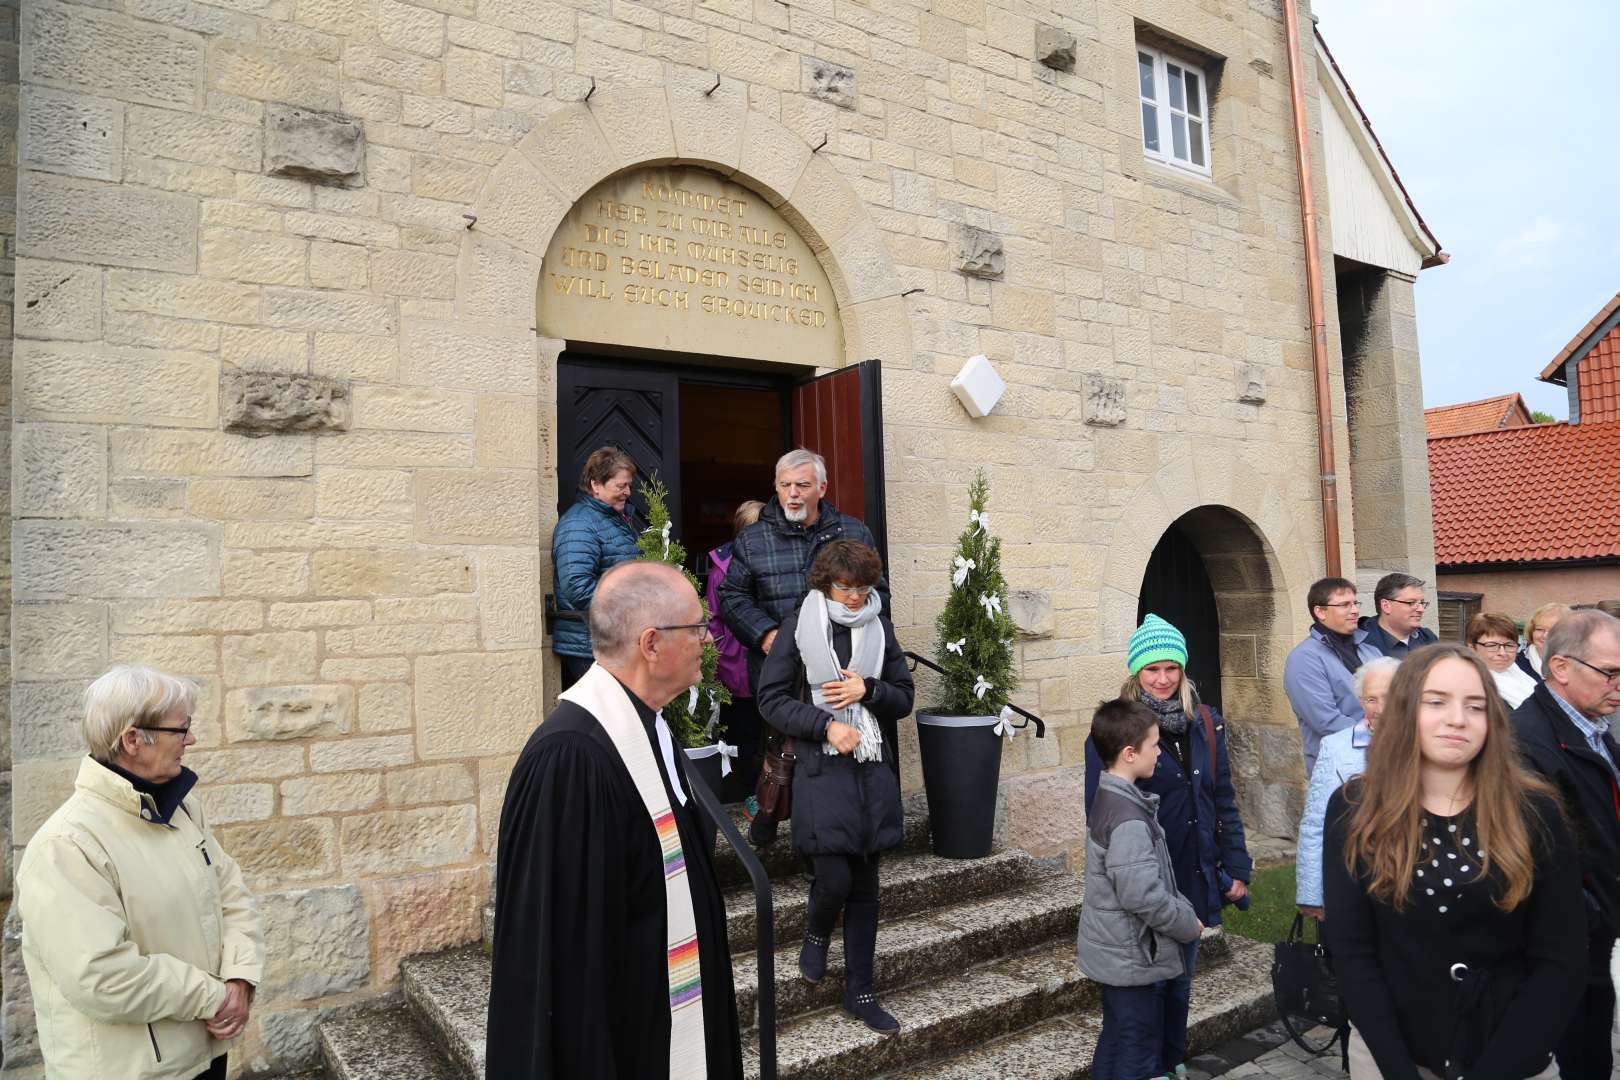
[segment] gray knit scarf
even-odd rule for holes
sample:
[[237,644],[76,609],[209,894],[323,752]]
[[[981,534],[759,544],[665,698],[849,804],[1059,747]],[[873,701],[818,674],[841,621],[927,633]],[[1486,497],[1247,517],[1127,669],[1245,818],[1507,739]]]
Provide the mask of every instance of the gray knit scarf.
[[1190,721],[1183,708],[1179,692],[1166,700],[1157,699],[1144,689],[1138,688],[1139,699],[1156,714],[1160,727],[1167,733],[1177,736],[1185,734],[1188,729]]
[[[840,710],[828,706],[822,684],[843,679],[832,641],[832,623],[849,626],[851,634],[851,653],[848,668],[870,681],[880,673],[884,657],[885,637],[877,618],[881,610],[881,600],[874,590],[859,610],[852,611],[840,603],[829,603],[823,591],[811,589],[800,608],[795,636],[814,704],[831,714],[833,718],[857,729],[861,738],[852,756],[859,762],[881,761],[882,755],[882,737],[874,716],[858,701]],[[823,743],[824,752],[830,754],[839,752],[829,743]]]

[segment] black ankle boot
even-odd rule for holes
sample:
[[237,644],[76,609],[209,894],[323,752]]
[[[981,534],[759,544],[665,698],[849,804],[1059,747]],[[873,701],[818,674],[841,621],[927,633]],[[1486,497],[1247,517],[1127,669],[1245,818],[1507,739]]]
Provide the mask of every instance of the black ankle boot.
[[827,965],[827,957],[830,940],[828,936],[819,936],[807,930],[799,959],[799,970],[802,978],[812,985],[819,985],[825,977]]
[[875,948],[878,924],[879,906],[877,900],[851,900],[846,905],[844,915],[844,932],[846,987],[842,1001],[845,1010],[875,1031],[886,1035],[899,1031],[900,1023],[879,1005],[873,988]]
[[776,840],[777,836],[778,824],[774,816],[762,810],[754,815],[749,825],[749,842],[758,849],[767,846]]

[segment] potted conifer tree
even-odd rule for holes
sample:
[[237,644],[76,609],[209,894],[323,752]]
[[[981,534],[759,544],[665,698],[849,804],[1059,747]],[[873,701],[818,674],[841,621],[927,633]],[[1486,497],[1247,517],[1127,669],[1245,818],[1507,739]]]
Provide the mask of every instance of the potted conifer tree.
[[[728,774],[737,751],[723,740],[722,706],[731,703],[731,695],[717,676],[719,653],[712,640],[702,644],[701,678],[698,684],[665,705],[661,712],[675,742],[683,748],[689,760],[689,771],[698,773],[717,794],[724,774]],[[679,569],[698,595],[705,622],[711,615],[695,576],[685,566],[686,550],[671,534],[671,521],[667,505],[668,491],[655,474],[643,483],[643,493],[647,500],[649,524],[637,540],[641,559],[666,563]],[[706,822],[712,834],[715,824]]]
[[1000,567],[1000,541],[991,533],[987,514],[988,482],[981,470],[970,488],[970,515],[950,567],[951,593],[937,623],[936,660],[943,669],[937,706],[917,711],[920,752],[929,807],[933,852],[945,858],[979,858],[991,851],[1003,736],[1011,734],[1010,714],[1004,711],[1016,686],[1012,649],[1015,627],[1007,608],[1007,586]]

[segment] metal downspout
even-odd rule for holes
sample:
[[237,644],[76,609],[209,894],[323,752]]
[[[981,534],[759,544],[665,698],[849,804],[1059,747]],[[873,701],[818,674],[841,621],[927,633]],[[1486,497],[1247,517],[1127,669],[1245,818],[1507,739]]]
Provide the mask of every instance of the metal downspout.
[[1294,139],[1300,186],[1300,203],[1310,315],[1311,348],[1319,444],[1319,463],[1326,576],[1341,576],[1340,535],[1328,347],[1310,152],[1297,0],[1282,0],[1294,125]]

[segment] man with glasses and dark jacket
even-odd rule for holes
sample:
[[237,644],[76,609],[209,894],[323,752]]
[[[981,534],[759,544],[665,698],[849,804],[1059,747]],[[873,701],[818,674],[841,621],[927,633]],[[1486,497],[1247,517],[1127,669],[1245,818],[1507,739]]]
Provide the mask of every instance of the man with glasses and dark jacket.
[[1420,625],[1429,603],[1425,597],[1423,580],[1404,573],[1391,573],[1380,579],[1375,588],[1375,615],[1360,618],[1359,626],[1366,632],[1366,640],[1383,655],[1402,661],[1411,650],[1435,642],[1438,638],[1435,632]]
[[1575,829],[1586,902],[1589,949],[1586,991],[1555,1054],[1564,1080],[1608,1080],[1611,1074],[1611,1033],[1616,997],[1610,977],[1610,960],[1620,928],[1620,748],[1609,726],[1620,705],[1620,621],[1596,609],[1568,613],[1546,634],[1542,682],[1511,716],[1516,737],[1527,763],[1558,789]]
[[1354,676],[1361,664],[1380,655],[1357,624],[1358,608],[1355,584],[1343,577],[1330,577],[1314,582],[1307,593],[1307,603],[1313,622],[1307,638],[1290,652],[1284,667],[1284,688],[1301,728],[1306,776],[1312,773],[1321,739],[1333,733],[1353,726],[1365,716],[1355,690]]

